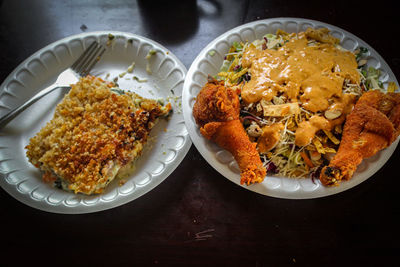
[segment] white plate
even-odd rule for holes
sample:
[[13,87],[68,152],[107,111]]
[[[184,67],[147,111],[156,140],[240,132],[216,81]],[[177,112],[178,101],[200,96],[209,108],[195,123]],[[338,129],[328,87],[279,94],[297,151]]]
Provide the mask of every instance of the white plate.
[[[134,71],[117,80],[122,89],[134,91],[145,97],[156,99],[172,96],[172,89],[177,101],[172,101],[174,112],[168,121],[161,119],[152,132],[153,139],[138,161],[136,170],[123,185],[118,185],[119,179],[114,180],[102,194],[93,196],[69,193],[42,182],[40,171],[32,166],[27,160],[24,148],[32,137],[52,118],[56,104],[62,99],[63,94],[61,90],[54,92],[40,100],[19,116],[1,131],[0,142],[0,183],[3,189],[22,202],[35,208],[56,213],[88,213],[107,209],[118,206],[133,200],[146,193],[162,182],[180,163],[190,148],[191,142],[187,131],[179,102],[187,69],[172,53],[158,43],[143,37],[128,33],[103,31],[75,35],[58,41],[47,46],[34,54],[18,66],[7,78],[0,87],[0,115],[5,114],[10,108],[18,105],[41,89],[51,84],[60,72],[69,66],[83,51],[91,41],[96,40],[105,43],[110,32],[116,37],[113,45],[109,48],[90,74],[104,78],[109,75],[108,81],[127,70],[128,66],[135,62]],[[146,71],[147,60],[145,58],[150,48],[158,51],[149,61],[153,74],[149,75]],[[135,75],[141,79],[145,78],[149,81],[140,83],[131,79]]]
[[[278,28],[288,32],[296,32],[303,31],[310,27],[318,28],[325,27],[331,30],[331,34],[341,40],[341,44],[345,49],[353,50],[359,46],[367,47],[369,51],[368,64],[381,70],[383,84],[387,86],[388,81],[394,81],[398,84],[396,78],[385,61],[376,51],[363,41],[352,34],[335,26],[313,20],[294,18],[273,18],[249,23],[233,29],[221,35],[204,48],[192,63],[185,80],[182,98],[184,117],[190,135],[195,146],[206,160],[221,174],[239,186],[240,176],[238,167],[231,154],[202,137],[192,115],[192,108],[196,96],[207,80],[207,75],[217,75],[225,55],[234,41],[251,41],[262,38],[266,33],[275,33]],[[351,180],[342,183],[337,187],[323,187],[319,181],[313,182],[309,179],[297,179],[281,177],[273,177],[267,176],[263,183],[243,187],[249,190],[269,196],[291,199],[303,199],[321,197],[341,192],[357,185],[370,177],[383,166],[393,153],[397,145],[398,140],[388,148],[371,158],[364,160]]]

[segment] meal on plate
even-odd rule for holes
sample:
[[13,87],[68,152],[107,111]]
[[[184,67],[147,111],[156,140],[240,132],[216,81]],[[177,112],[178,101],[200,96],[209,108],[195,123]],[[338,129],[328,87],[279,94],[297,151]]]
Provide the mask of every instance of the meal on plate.
[[336,185],[343,179],[350,179],[363,158],[369,157],[388,146],[396,139],[399,133],[400,115],[400,95],[394,92],[398,87],[391,81],[385,90],[380,79],[380,70],[366,66],[368,50],[362,46],[355,51],[349,51],[340,46],[340,40],[329,34],[329,30],[325,28],[314,29],[309,27],[305,32],[289,33],[279,30],[274,34],[266,34],[263,39],[250,42],[234,42],[225,58],[219,73],[208,81],[197,96],[193,109],[193,115],[203,136],[215,142],[232,153],[241,171],[241,183],[248,184],[262,182],[266,174],[287,177],[309,177],[313,179],[319,178],[324,185]]
[[47,182],[54,182],[55,186],[66,190],[89,195],[102,192],[109,183],[117,177],[122,177],[127,174],[133,169],[135,160],[139,157],[149,137],[150,131],[156,123],[158,118],[168,115],[171,109],[170,103],[162,107],[156,100],[146,99],[134,93],[121,90],[112,83],[93,76],[87,76],[72,86],[71,90],[57,106],[53,118],[32,138],[27,146],[27,157],[33,165],[43,171],[43,179]]

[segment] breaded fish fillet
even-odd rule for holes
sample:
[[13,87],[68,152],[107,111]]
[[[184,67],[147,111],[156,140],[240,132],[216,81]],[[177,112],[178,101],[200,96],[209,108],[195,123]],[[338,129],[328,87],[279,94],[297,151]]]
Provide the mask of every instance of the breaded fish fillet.
[[171,108],[170,103],[163,107],[157,101],[143,98],[133,92],[125,92],[117,88],[112,88],[113,84],[105,82],[99,78],[87,76],[72,86],[71,90],[57,106],[54,116],[30,141],[26,147],[28,160],[35,166],[43,171],[43,180],[54,183],[58,187],[78,193],[90,194],[101,193],[108,184],[118,175],[128,170],[133,166],[133,162],[140,156],[144,145],[147,141],[150,132],[159,117],[168,114]]

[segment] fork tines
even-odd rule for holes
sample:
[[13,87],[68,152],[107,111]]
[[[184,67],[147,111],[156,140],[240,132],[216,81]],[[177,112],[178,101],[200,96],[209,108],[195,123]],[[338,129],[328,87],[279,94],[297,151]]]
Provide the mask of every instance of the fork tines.
[[104,46],[99,44],[97,41],[93,41],[82,54],[74,63],[71,67],[76,73],[83,77],[89,74],[90,71],[100,58],[105,51],[106,50]]

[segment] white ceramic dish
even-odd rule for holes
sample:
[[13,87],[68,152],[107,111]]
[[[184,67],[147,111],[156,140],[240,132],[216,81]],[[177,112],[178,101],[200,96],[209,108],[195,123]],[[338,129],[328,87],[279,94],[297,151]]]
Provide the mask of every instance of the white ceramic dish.
[[[95,39],[102,43],[107,43],[109,33],[114,35],[115,39],[90,74],[111,80],[117,77],[120,88],[134,91],[143,96],[154,99],[171,97],[174,112],[169,120],[160,120],[152,132],[153,138],[137,163],[135,172],[125,180],[125,184],[119,185],[118,179],[114,180],[101,195],[89,196],[75,194],[54,188],[50,185],[42,182],[40,171],[29,163],[25,155],[25,147],[29,141],[52,117],[56,104],[61,101],[64,91],[56,91],[43,98],[21,114],[1,131],[0,140],[0,183],[3,189],[20,201],[28,205],[45,211],[59,213],[88,213],[112,208],[133,200],[148,192],[162,182],[180,163],[190,148],[191,142],[184,121],[180,105],[182,90],[186,72],[184,65],[170,52],[158,43],[143,37],[128,33],[104,31],[100,32],[84,33],[65,38],[49,45],[34,54],[18,66],[0,86],[0,115],[5,114],[10,108],[14,107],[41,89],[51,84],[61,71],[71,65],[89,43]],[[122,77],[118,77],[134,62],[136,63],[132,73],[128,73]],[[151,48],[158,52],[149,60],[144,59]],[[147,82],[139,82],[133,79],[133,75],[142,80],[147,78]],[[145,71],[148,62],[152,71],[151,75]]]
[[[225,55],[234,41],[251,41],[262,38],[266,33],[275,33],[278,28],[288,32],[296,32],[303,31],[310,27],[318,28],[325,27],[331,30],[331,34],[341,40],[341,45],[345,48],[352,51],[359,46],[367,47],[369,52],[367,65],[376,67],[382,71],[381,79],[386,87],[389,80],[398,83],[392,71],[382,57],[369,45],[354,35],[337,27],[318,21],[296,18],[273,18],[249,23],[235,28],[221,35],[205,47],[196,58],[189,69],[184,85],[182,102],[185,121],[190,135],[195,146],[206,160],[221,174],[233,182],[239,185],[240,178],[239,169],[231,154],[202,137],[192,115],[192,108],[196,96],[207,80],[207,75],[217,75]],[[343,183],[337,187],[323,187],[319,181],[314,182],[309,179],[294,179],[283,177],[266,177],[263,183],[242,187],[255,192],[269,196],[291,199],[304,199],[321,197],[335,194],[356,186],[370,177],[383,166],[390,157],[398,144],[398,140],[390,146],[373,157],[363,161],[352,179]]]

